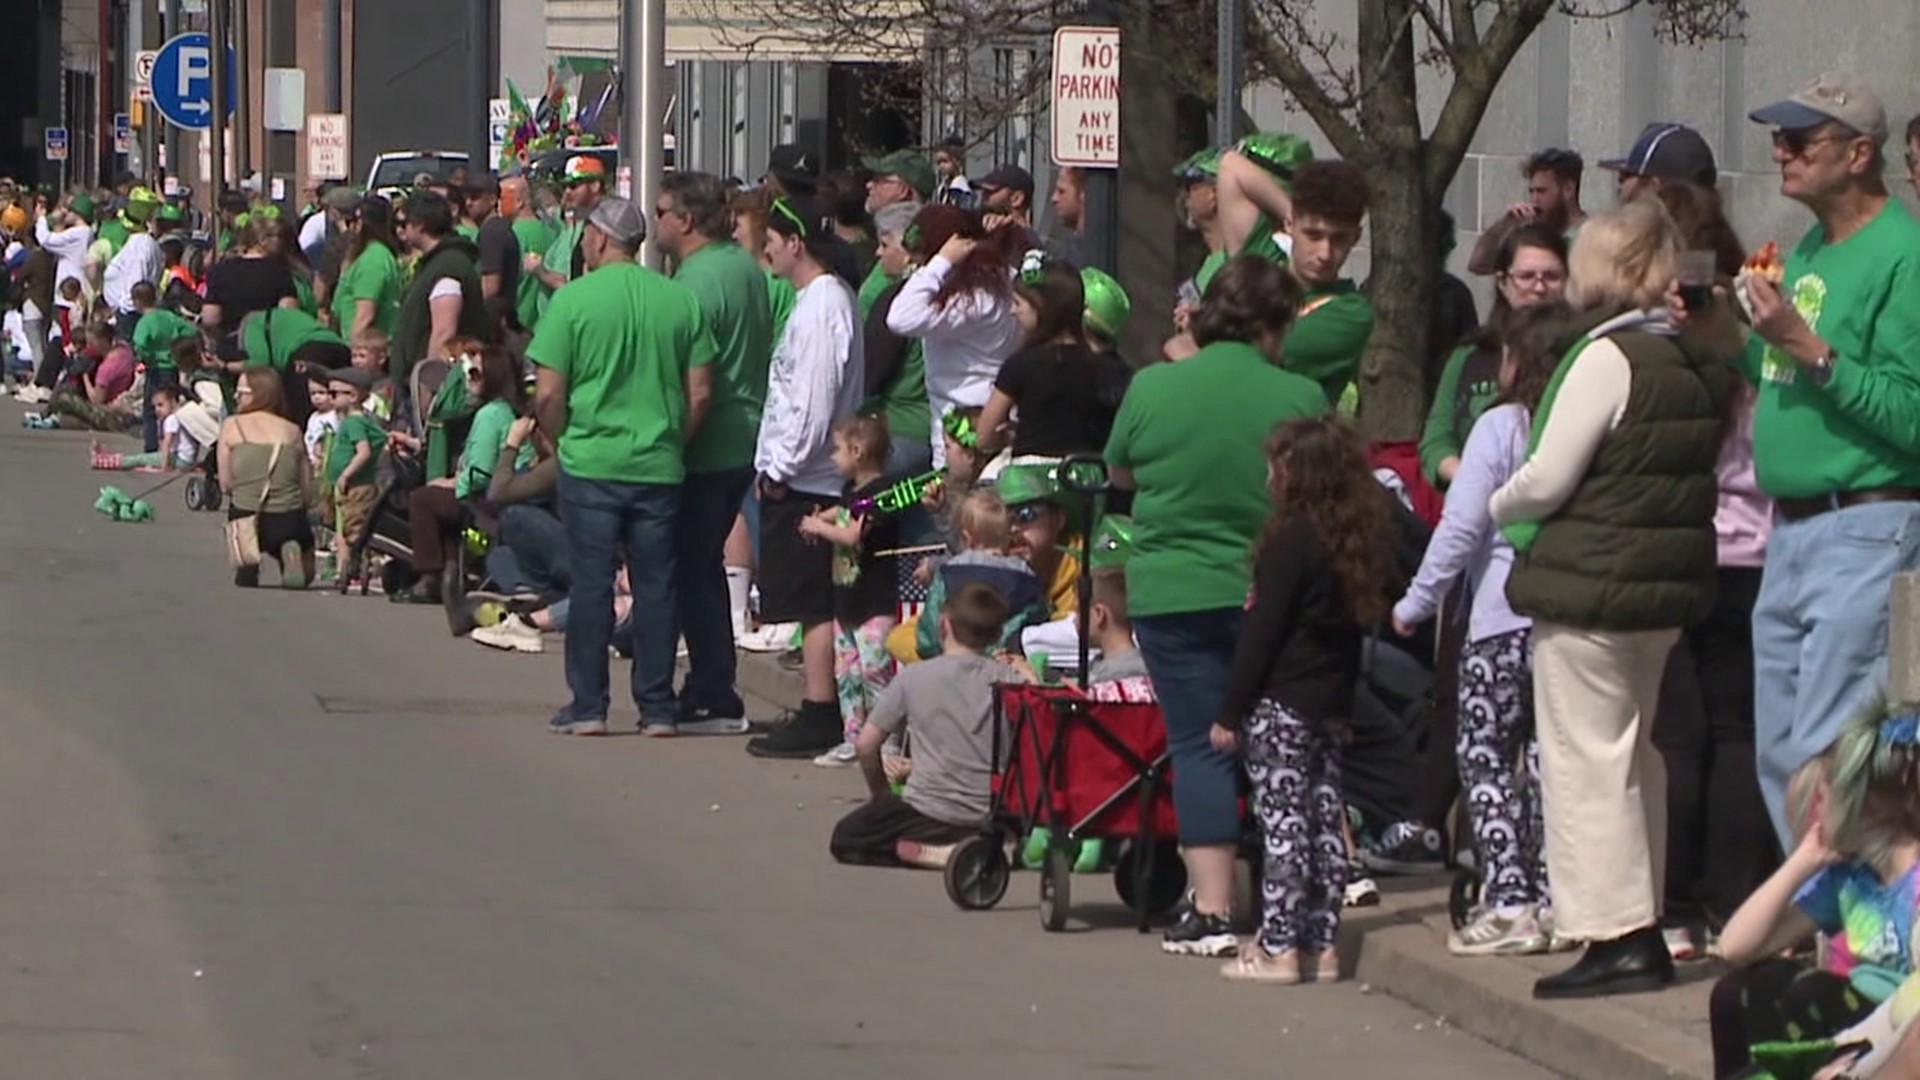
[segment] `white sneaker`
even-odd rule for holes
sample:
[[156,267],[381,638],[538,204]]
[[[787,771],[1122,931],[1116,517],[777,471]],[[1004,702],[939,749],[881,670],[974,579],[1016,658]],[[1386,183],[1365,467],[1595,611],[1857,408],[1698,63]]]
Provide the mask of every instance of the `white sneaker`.
[[477,627],[469,635],[474,642],[491,648],[534,654],[544,653],[544,641],[542,633],[536,628],[527,624],[517,617],[509,617],[491,627]]
[[793,623],[765,624],[756,631],[742,635],[738,642],[740,648],[750,652],[771,653],[787,652],[792,646],[793,639],[799,625]]
[[1475,912],[1466,925],[1448,936],[1448,951],[1454,955],[1466,957],[1540,954],[1550,950],[1551,937],[1541,926],[1532,908],[1504,914],[1493,908],[1482,908]]
[[1353,877],[1345,887],[1343,907],[1350,908],[1378,906],[1382,901],[1381,893],[1373,879],[1369,877]]
[[851,766],[857,762],[857,750],[851,742],[844,742],[812,759],[813,764],[822,767],[838,768]]

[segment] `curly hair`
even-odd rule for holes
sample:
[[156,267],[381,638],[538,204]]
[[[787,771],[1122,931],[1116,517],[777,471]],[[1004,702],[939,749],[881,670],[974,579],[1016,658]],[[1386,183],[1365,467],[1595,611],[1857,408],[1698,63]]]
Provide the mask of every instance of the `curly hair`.
[[1370,200],[1370,187],[1365,174],[1358,166],[1343,160],[1316,160],[1302,165],[1293,178],[1291,196],[1294,215],[1320,217],[1332,222],[1358,225],[1366,215]]
[[1394,533],[1387,493],[1374,478],[1361,437],[1347,423],[1333,417],[1311,417],[1289,421],[1277,428],[1268,441],[1269,493],[1276,509],[1262,533],[1256,553],[1277,541],[1284,525],[1295,518],[1305,518],[1328,554],[1347,610],[1357,625],[1370,628],[1388,616],[1394,598],[1389,589],[1396,576],[1391,540]]

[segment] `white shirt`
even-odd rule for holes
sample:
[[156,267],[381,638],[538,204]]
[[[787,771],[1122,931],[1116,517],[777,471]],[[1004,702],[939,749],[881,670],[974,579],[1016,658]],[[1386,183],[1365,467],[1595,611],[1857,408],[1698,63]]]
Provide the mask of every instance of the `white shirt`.
[[199,445],[185,428],[179,415],[175,414],[167,417],[162,423],[161,428],[163,435],[174,436],[173,452],[174,464],[180,469],[191,469],[199,463]]
[[934,424],[932,444],[935,468],[944,466],[944,441],[939,421],[951,408],[985,406],[1002,363],[1017,349],[1022,334],[1009,300],[981,291],[951,298],[942,309],[933,301],[954,266],[938,254],[905,281],[889,310],[887,322],[892,333],[922,340],[926,385]]
[[298,237],[298,244],[304,252],[324,243],[328,235],[328,213],[323,209],[314,213],[302,224]]
[[163,254],[156,240],[149,233],[137,232],[131,235],[121,250],[108,265],[105,272],[102,291],[103,297],[114,312],[122,313],[134,310],[131,293],[134,286],[142,281],[157,285],[164,268]]
[[80,224],[56,231],[48,225],[46,218],[42,217],[36,221],[36,236],[42,246],[57,258],[56,289],[68,279],[81,280],[84,289],[86,285],[85,270],[88,250],[93,242],[94,230],[90,225]]
[[463,297],[462,285],[458,279],[450,277],[437,279],[433,284],[429,293],[429,301],[450,297],[458,299]]
[[340,423],[339,417],[336,412],[330,410],[326,412],[314,412],[310,416],[305,429],[304,440],[310,460],[316,465],[320,465],[323,442],[329,433],[337,431]]
[[755,468],[759,473],[794,490],[814,495],[838,496],[844,483],[832,462],[832,427],[836,421],[855,412],[864,390],[863,336],[853,291],[834,275],[825,271],[800,292],[774,352],[765,407],[756,445]]

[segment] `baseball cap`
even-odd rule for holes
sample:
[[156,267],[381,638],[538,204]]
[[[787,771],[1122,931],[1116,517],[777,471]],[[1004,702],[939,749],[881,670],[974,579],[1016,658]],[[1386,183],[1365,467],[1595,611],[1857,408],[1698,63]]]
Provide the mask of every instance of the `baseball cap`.
[[774,147],[769,155],[766,174],[774,177],[789,189],[810,192],[817,186],[820,168],[817,158],[810,150],[797,144],[783,144]]
[[615,196],[609,196],[601,200],[589,214],[588,224],[598,229],[617,244],[630,247],[645,239],[646,233],[646,218],[639,206],[628,199]]
[[900,150],[883,155],[863,159],[863,166],[877,177],[894,176],[905,182],[923,199],[929,198],[938,184],[933,168],[926,158],[910,150]]
[[330,188],[322,198],[323,204],[328,208],[344,214],[351,211],[360,204],[362,197],[352,186],[343,184]]
[[463,192],[467,197],[498,196],[501,191],[500,180],[490,173],[481,173],[471,178],[465,187]]
[[597,157],[589,155],[574,155],[566,161],[562,178],[564,184],[571,185],[588,182],[605,182],[607,175],[605,164]]
[[1034,189],[1034,179],[1027,170],[1015,164],[1004,164],[995,169],[982,179],[975,181],[973,186],[980,191],[1009,189],[1023,192],[1031,199]]
[[1638,176],[1713,183],[1718,174],[1717,163],[1709,146],[1697,131],[1687,126],[1673,123],[1652,123],[1645,128],[1625,158],[1600,161],[1601,168]]
[[372,390],[373,380],[371,372],[355,367],[345,367],[327,371],[326,382],[330,385],[336,383],[346,384],[364,392]]
[[1832,121],[1878,142],[1884,142],[1889,132],[1886,111],[1881,100],[1864,79],[1850,72],[1830,71],[1820,75],[1785,100],[1759,109],[1749,115],[1752,121],[1783,130],[1804,130]]

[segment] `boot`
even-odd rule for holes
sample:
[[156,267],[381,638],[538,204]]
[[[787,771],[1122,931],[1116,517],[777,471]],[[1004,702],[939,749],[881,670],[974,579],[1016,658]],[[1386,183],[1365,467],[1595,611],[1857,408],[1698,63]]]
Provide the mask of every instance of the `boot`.
[[1653,991],[1672,983],[1675,977],[1673,962],[1658,926],[1649,926],[1612,940],[1591,943],[1577,962],[1565,971],[1536,981],[1532,994],[1537,999],[1571,999]]
[[776,759],[810,759],[840,744],[843,738],[842,721],[837,702],[803,701],[791,722],[750,740],[746,748],[753,756]]

